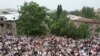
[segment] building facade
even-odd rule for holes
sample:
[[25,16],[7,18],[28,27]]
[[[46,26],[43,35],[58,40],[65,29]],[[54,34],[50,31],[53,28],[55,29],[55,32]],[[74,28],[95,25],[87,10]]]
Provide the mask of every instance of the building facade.
[[79,18],[81,19],[73,20],[76,25],[80,25],[82,23],[87,23],[89,25],[89,29],[91,32],[91,36],[89,37],[100,37],[100,32],[96,32],[96,29],[100,27],[100,20],[92,19],[91,19]]
[[17,18],[18,20],[19,14],[19,13],[10,12],[9,14],[4,14],[0,15],[0,35],[5,34],[9,34],[16,35],[17,34],[16,23]]
[[68,16],[70,19],[71,20],[74,22],[77,27],[81,25],[79,24],[86,23],[89,25],[89,29],[91,32],[92,37],[95,37],[95,35],[99,35],[97,36],[100,37],[100,32],[96,32],[96,30],[99,26],[100,28],[100,20],[94,19],[85,18],[78,16],[72,15],[68,15]]
[[99,15],[100,17],[100,9],[99,7],[96,11],[96,15]]
[[17,34],[16,29],[16,22],[15,21],[7,20],[6,19],[6,18],[2,16],[1,18],[0,16],[0,34],[11,34],[16,35]]

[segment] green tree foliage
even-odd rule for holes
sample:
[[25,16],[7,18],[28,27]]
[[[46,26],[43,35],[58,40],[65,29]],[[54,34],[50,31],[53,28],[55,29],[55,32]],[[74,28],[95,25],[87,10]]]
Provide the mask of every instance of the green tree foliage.
[[[78,28],[77,25],[75,25],[73,21],[72,21],[68,18],[67,17],[67,12],[62,10],[62,14],[61,12],[59,19],[57,18],[59,20],[53,20],[50,26],[50,29],[51,33],[59,36],[67,36],[73,38],[73,39],[84,38],[88,37],[90,34],[89,28],[88,24],[84,23],[82,23]],[[50,16],[52,19],[53,14],[52,16]]]
[[[51,12],[49,12],[48,15],[50,18],[51,19],[55,21],[57,18],[58,20],[57,16],[57,12],[55,11]],[[62,10],[61,14],[59,15],[61,18],[67,16],[68,12],[66,10]]]
[[77,32],[77,36],[80,38],[86,38],[90,36],[90,34],[89,25],[87,23],[83,23],[78,27]]
[[95,16],[94,8],[87,7],[83,7],[81,11],[82,16],[88,18],[94,18]]
[[59,19],[62,12],[62,5],[58,5],[57,10],[57,19]]
[[56,20],[57,16],[56,18],[57,14],[56,16],[56,11],[52,11],[54,12],[48,12],[48,15],[50,19],[55,20]]
[[33,2],[28,2],[30,3],[25,2],[23,6],[21,8],[20,13],[19,11],[20,15],[19,20],[17,20],[17,29],[19,34],[31,35],[44,34],[45,34],[47,30],[45,26],[45,22],[46,12],[46,8],[44,7],[39,6],[37,3]]
[[78,10],[74,10],[76,11],[70,11],[69,14],[76,15],[77,16],[81,16],[81,12]]
[[84,7],[80,10],[70,11],[69,14],[76,15],[77,16],[81,16],[87,18],[93,18],[97,19],[99,17],[95,15],[95,13],[94,8],[88,7]]
[[61,17],[62,19],[62,17],[66,17],[68,13],[66,10],[62,10]]
[[70,37],[74,39],[82,38],[86,38],[90,36],[90,31],[88,25],[89,24],[84,23],[82,24],[78,27],[75,25],[73,21],[72,21],[68,18],[60,18],[59,20],[52,23],[51,28],[51,33],[59,36],[66,36]]
[[[66,36],[71,37],[75,39],[80,38],[84,38],[89,36],[90,32],[88,29],[88,25],[86,24],[82,24],[78,27],[75,25],[73,21],[72,21],[68,18],[67,17],[67,11],[63,10],[62,11],[62,6],[60,5],[58,5],[57,9],[58,10],[52,13],[47,14],[46,11],[47,9],[44,7],[39,6],[37,3],[33,2],[28,2],[30,3],[24,3],[24,4],[21,8],[19,20],[17,20],[17,29],[19,34],[32,35],[37,35],[46,34],[49,29],[51,33],[59,36]],[[56,19],[58,20],[55,20]]]
[[54,21],[51,25],[51,33],[57,35],[61,36],[66,35],[68,29],[69,19],[67,18],[62,18],[58,19],[58,21]]

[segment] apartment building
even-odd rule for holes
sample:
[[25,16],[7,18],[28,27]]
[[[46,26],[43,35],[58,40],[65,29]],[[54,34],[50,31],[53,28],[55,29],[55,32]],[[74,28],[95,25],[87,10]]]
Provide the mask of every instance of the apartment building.
[[16,13],[12,13],[10,14],[6,14],[0,15],[0,34],[11,34],[16,35],[17,34],[16,23],[17,18],[18,20],[18,15],[20,14]]

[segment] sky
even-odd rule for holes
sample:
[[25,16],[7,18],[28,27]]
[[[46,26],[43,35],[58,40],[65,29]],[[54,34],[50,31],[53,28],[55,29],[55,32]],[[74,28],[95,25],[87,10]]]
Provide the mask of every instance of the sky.
[[25,1],[28,2],[33,1],[39,4],[39,5],[47,7],[48,9],[55,10],[56,9],[58,4],[61,4],[63,8],[64,9],[70,11],[78,9],[80,9],[84,6],[94,7],[95,9],[100,8],[100,0],[0,0],[0,9],[9,8],[13,8],[18,9],[20,6],[21,4],[22,6]]

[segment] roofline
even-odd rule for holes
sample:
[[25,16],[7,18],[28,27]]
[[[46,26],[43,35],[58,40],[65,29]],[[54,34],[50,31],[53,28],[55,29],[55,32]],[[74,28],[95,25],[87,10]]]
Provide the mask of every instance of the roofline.
[[4,22],[15,22],[17,20],[7,20]]
[[100,19],[99,21],[95,20],[97,21],[88,21],[76,20],[71,20],[77,22],[82,22],[89,23],[100,24]]

